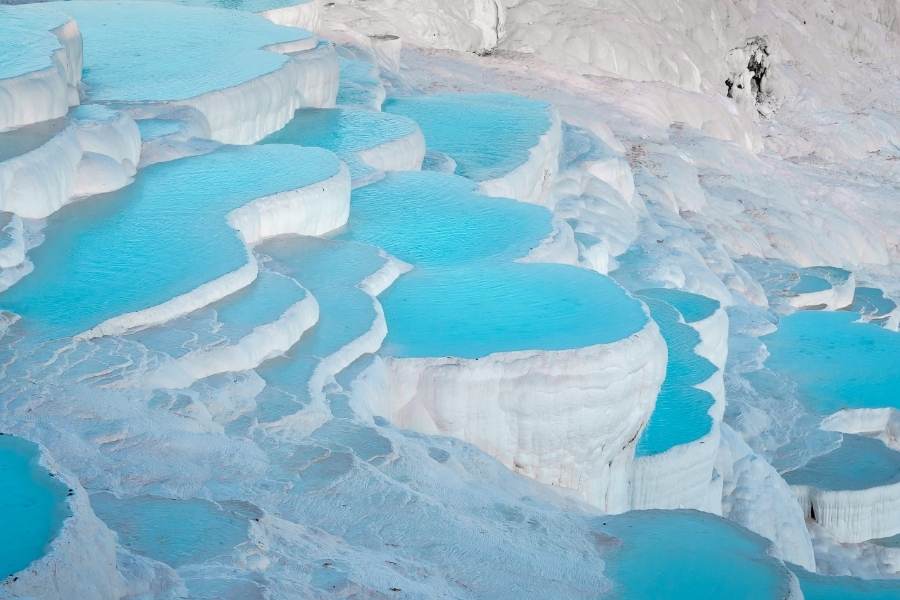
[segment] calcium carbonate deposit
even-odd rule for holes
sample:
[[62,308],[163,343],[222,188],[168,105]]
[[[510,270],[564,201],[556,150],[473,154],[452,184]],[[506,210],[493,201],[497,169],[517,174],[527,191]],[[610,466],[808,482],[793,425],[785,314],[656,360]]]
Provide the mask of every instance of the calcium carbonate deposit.
[[203,0],[0,0],[0,599],[258,600],[331,599],[499,600],[900,599],[900,6],[897,0]]

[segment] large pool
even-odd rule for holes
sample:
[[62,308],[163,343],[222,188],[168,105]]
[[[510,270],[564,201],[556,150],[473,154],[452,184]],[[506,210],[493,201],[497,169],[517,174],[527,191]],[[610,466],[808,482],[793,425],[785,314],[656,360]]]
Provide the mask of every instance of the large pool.
[[770,354],[765,365],[775,372],[787,376],[798,384],[801,398],[813,412],[826,415],[845,409],[894,407],[900,408],[900,343],[900,334],[872,324],[856,323],[859,315],[853,312],[801,311],[780,319],[777,331],[762,338]]
[[900,581],[878,580],[865,580],[849,577],[824,576],[808,572],[799,568],[794,568],[795,573],[799,580],[804,596],[804,600],[895,600],[900,597]]
[[351,217],[344,238],[376,245],[399,259],[417,266],[449,266],[480,259],[510,260],[524,256],[552,231],[550,213],[544,208],[505,199],[490,198],[477,194],[474,182],[464,178],[432,172],[389,173],[383,180],[352,192]]
[[48,546],[60,530],[63,520],[71,514],[66,499],[68,488],[39,465],[39,449],[34,443],[8,435],[0,435],[0,527],[3,541],[0,545],[0,579],[24,569],[33,561],[46,554]]
[[607,548],[605,574],[614,581],[613,597],[623,600],[759,600],[765,599],[778,600],[788,597],[790,575],[784,564],[768,555],[769,542],[731,522],[706,513],[684,510],[628,512],[617,516],[602,517],[595,521],[599,528],[598,542]]
[[243,147],[226,147],[213,153],[154,165],[140,171],[134,183],[121,190],[67,206],[49,218],[44,243],[29,254],[35,271],[0,296],[0,306],[24,317],[24,326],[41,339],[75,335],[114,316],[154,306],[236,269],[247,263],[247,250],[237,234],[226,222],[227,213],[257,198],[305,186],[337,174],[340,164],[332,153],[319,149],[271,145]]
[[563,350],[613,342],[627,337],[643,328],[647,320],[640,304],[610,279],[591,271],[565,265],[486,262],[454,268],[416,270],[404,276],[381,296],[388,324],[388,335],[384,350],[391,355],[401,357],[454,357],[477,358],[493,353],[526,350]]
[[63,12],[49,9],[35,12],[24,10],[18,7],[4,6],[0,5],[0,55],[3,59],[0,63],[0,79],[6,79],[53,67],[53,53],[62,48],[59,40],[51,30],[65,24],[69,19]]
[[14,9],[24,14],[64,13],[75,18],[83,37],[85,66],[83,78],[88,98],[93,101],[115,101],[126,102],[180,100],[237,85],[278,69],[288,59],[283,55],[261,49],[269,45],[306,39],[312,35],[300,29],[278,26],[263,18],[250,13],[145,1],[100,1],[76,0],[26,5]]

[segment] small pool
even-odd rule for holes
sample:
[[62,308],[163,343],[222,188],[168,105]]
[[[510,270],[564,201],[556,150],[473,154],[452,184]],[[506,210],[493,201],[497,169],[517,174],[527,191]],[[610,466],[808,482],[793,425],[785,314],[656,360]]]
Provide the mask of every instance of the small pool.
[[595,272],[565,265],[482,262],[455,268],[417,269],[403,276],[381,296],[388,324],[388,332],[384,352],[395,357],[446,357],[479,358],[492,353],[525,350],[564,350],[614,342],[632,335],[644,327],[647,319],[639,303],[610,279]]
[[[711,431],[712,419],[707,413],[716,400],[709,392],[694,387],[710,378],[716,371],[716,367],[706,359],[696,354],[694,350],[700,341],[699,335],[694,329],[680,321],[680,314],[671,304],[643,295],[659,328],[668,348],[668,358],[666,376],[657,399],[653,414],[639,441],[636,451],[636,456],[648,456],[662,453],[678,445],[698,440]],[[692,302],[698,302],[681,294],[661,294],[693,307]]]
[[384,266],[385,261],[376,248],[360,244],[315,238],[293,236],[274,239],[258,247],[258,252],[273,259],[267,266],[297,280],[315,297],[319,305],[319,320],[285,356],[267,362],[256,370],[269,385],[289,395],[284,396],[275,390],[267,390],[260,401],[261,421],[271,421],[298,410],[297,402],[309,401],[309,383],[313,372],[322,359],[336,352],[370,330],[377,315],[371,297],[358,287],[364,279]]
[[182,124],[176,120],[155,118],[149,119],[141,119],[136,121],[143,140],[150,140],[169,135],[177,132],[181,130]]
[[827,290],[832,287],[829,282],[817,276],[806,274],[801,274],[795,284],[790,288],[793,293],[800,294],[814,293]]
[[886,317],[897,308],[896,303],[892,300],[884,295],[884,292],[880,289],[868,287],[858,287],[855,291],[853,304],[847,309],[862,316],[874,319],[878,319]]
[[242,290],[211,306],[216,312],[222,328],[218,331],[234,343],[250,333],[258,326],[278,320],[284,312],[307,296],[307,292],[292,278],[268,271],[261,271],[253,284]]
[[686,323],[695,323],[709,318],[720,308],[720,304],[717,300],[701,295],[669,288],[651,288],[637,292],[640,296],[651,298],[664,302],[675,308],[681,315]]
[[118,534],[120,543],[134,552],[165,563],[176,568],[186,565],[202,563],[231,553],[235,547],[248,539],[249,520],[261,516],[261,512],[247,504],[239,502],[226,502],[219,504],[197,499],[184,500],[150,496],[141,496],[120,499],[109,493],[97,493],[90,498],[95,514]]
[[525,255],[552,232],[550,212],[541,207],[499,198],[489,198],[478,194],[474,183],[462,177],[431,172],[388,173],[383,180],[356,190],[352,193],[350,221],[343,238],[375,245],[401,260],[417,266],[449,266],[480,259],[511,260]]
[[445,153],[456,161],[458,174],[479,182],[500,177],[512,171],[526,162],[531,148],[537,145],[552,123],[549,104],[510,94],[441,94],[430,96],[400,97],[388,99],[383,106],[383,110],[408,117],[417,122],[424,133],[428,149]]
[[728,521],[706,513],[687,510],[636,511],[595,519],[598,542],[605,546],[606,576],[614,581],[613,597],[623,600],[737,600],[784,599],[789,592],[790,575],[786,567],[768,554],[769,541]]
[[889,448],[879,440],[862,436],[845,434],[840,446],[833,451],[813,459],[801,468],[786,473],[782,476],[790,485],[803,485],[825,490],[859,490],[888,485],[900,482],[900,453]]
[[[265,46],[310,38],[312,34],[296,28],[278,26],[263,18],[246,12],[220,10],[149,1],[74,1],[22,5],[13,10],[36,15],[64,13],[75,18],[83,37],[84,65],[83,79],[89,100],[127,102],[181,100],[237,85],[274,71],[281,67],[287,59],[283,54],[262,50]],[[122,40],[128,40],[127,48],[123,47]]]
[[35,271],[0,296],[0,306],[24,317],[24,324],[39,340],[78,334],[114,316],[154,306],[245,265],[248,250],[226,221],[226,213],[255,199],[286,190],[297,189],[337,174],[340,164],[332,153],[319,149],[270,145],[266,146],[225,147],[213,153],[154,165],[140,171],[134,183],[124,189],[66,206],[48,219],[45,242],[30,253]]
[[794,572],[798,578],[805,600],[895,600],[900,597],[900,580],[866,580],[850,577],[844,577],[826,576],[810,573],[798,567],[793,567]]
[[900,334],[872,324],[857,323],[858,315],[852,312],[801,311],[780,319],[777,331],[762,338],[770,354],[765,365],[777,374],[788,377],[798,385],[801,398],[814,413],[828,415],[843,409],[900,407],[900,367]]
[[46,554],[49,545],[59,532],[63,522],[71,513],[66,499],[68,488],[39,465],[40,453],[36,445],[23,439],[8,435],[0,435],[0,529],[3,533],[3,542],[0,546],[0,579],[16,573]]
[[[41,147],[62,131],[68,123],[68,118],[60,118],[24,126],[16,129],[0,133],[0,162],[11,159]],[[4,13],[0,11],[0,19]]]
[[417,128],[415,123],[403,117],[368,110],[348,108],[336,109],[301,109],[296,111],[292,119],[285,127],[262,140],[259,144],[289,144],[320,147],[333,151],[348,164],[354,179],[364,176],[373,170],[357,157],[358,152],[374,148],[386,143],[414,134]]

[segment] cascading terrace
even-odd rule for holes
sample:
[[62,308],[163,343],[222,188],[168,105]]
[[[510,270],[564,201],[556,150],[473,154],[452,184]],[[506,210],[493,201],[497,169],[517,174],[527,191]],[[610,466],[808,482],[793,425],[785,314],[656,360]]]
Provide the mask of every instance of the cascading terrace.
[[[77,0],[0,7],[0,119],[0,478],[13,493],[0,500],[0,519],[16,538],[1,551],[0,597],[217,599],[373,597],[491,599],[736,597],[821,600],[831,595],[896,594],[897,586],[815,575],[823,535],[890,559],[897,477],[895,371],[875,368],[896,358],[896,304],[879,288],[863,286],[851,270],[744,261],[777,324],[752,340],[769,348],[758,377],[790,380],[818,424],[844,436],[828,451],[780,475],[725,419],[731,316],[747,309],[723,284],[716,286],[659,259],[681,224],[659,218],[661,204],[685,202],[677,218],[700,210],[701,185],[678,188],[700,171],[688,157],[653,156],[655,173],[633,175],[625,147],[599,119],[559,106],[482,84],[475,91],[409,76],[397,35],[359,35],[326,17],[364,9],[305,0]],[[500,44],[506,6],[482,0],[447,9],[454,20],[471,12],[478,22],[459,36],[473,51]],[[673,256],[698,254],[683,241]]]

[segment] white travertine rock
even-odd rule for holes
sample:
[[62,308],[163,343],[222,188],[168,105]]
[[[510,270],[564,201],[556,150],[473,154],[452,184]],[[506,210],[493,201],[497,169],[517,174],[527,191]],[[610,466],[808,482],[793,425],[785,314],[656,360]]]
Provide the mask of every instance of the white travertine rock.
[[650,320],[643,329],[629,337],[613,343],[559,351],[524,351],[492,354],[478,359],[446,358],[386,358],[384,389],[370,395],[370,412],[390,418],[396,425],[427,433],[453,436],[474,444],[514,470],[548,484],[573,490],[588,502],[609,511],[624,511],[628,503],[626,482],[637,437],[652,412],[665,371],[666,349],[656,324]]
[[874,539],[891,537],[900,533],[900,482],[891,484],[858,490],[826,490],[804,485],[791,486],[805,514],[814,515],[814,520],[827,530],[835,540],[845,543],[856,543]]
[[140,385],[151,388],[186,388],[196,381],[215,374],[249,370],[288,351],[318,321],[319,309],[316,299],[308,293],[303,299],[291,306],[273,322],[260,324],[244,337],[231,344],[191,352],[180,358],[164,364],[157,370],[142,377]]
[[320,0],[308,0],[304,1],[299,1],[295,4],[285,6],[271,9],[257,13],[276,24],[280,25],[296,27],[315,32],[319,30],[321,24],[320,11]]
[[332,46],[326,43],[321,43],[315,48],[289,54],[289,59],[277,70],[236,86],[203,94],[194,98],[161,104],[164,106],[191,106],[205,117],[210,138],[223,143],[238,144],[252,144],[283,127],[291,118],[298,108],[324,108],[334,106],[339,84],[339,67],[337,57]]
[[141,143],[140,133],[133,119],[125,113],[112,111],[98,106],[84,106],[74,111],[67,126],[39,147],[0,163],[0,208],[26,218],[45,218],[76,198],[116,190],[130,183],[140,159]]
[[541,137],[537,144],[529,149],[529,156],[526,162],[501,177],[480,182],[479,189],[481,193],[488,196],[511,198],[530,203],[541,204],[546,202],[548,193],[559,170],[559,157],[562,141],[562,133],[561,120],[558,112],[551,108],[551,123],[549,128]]
[[710,431],[700,438],[691,442],[677,445],[659,454],[635,457],[633,468],[630,510],[651,509],[691,508],[722,515],[722,481],[716,472],[716,465],[719,458],[722,420],[725,408],[724,365],[727,359],[728,317],[724,309],[720,306],[714,313],[705,319],[689,325],[700,333],[701,341],[693,352],[708,359],[718,370],[706,381],[695,386],[710,393],[715,400],[708,412],[712,421]]

